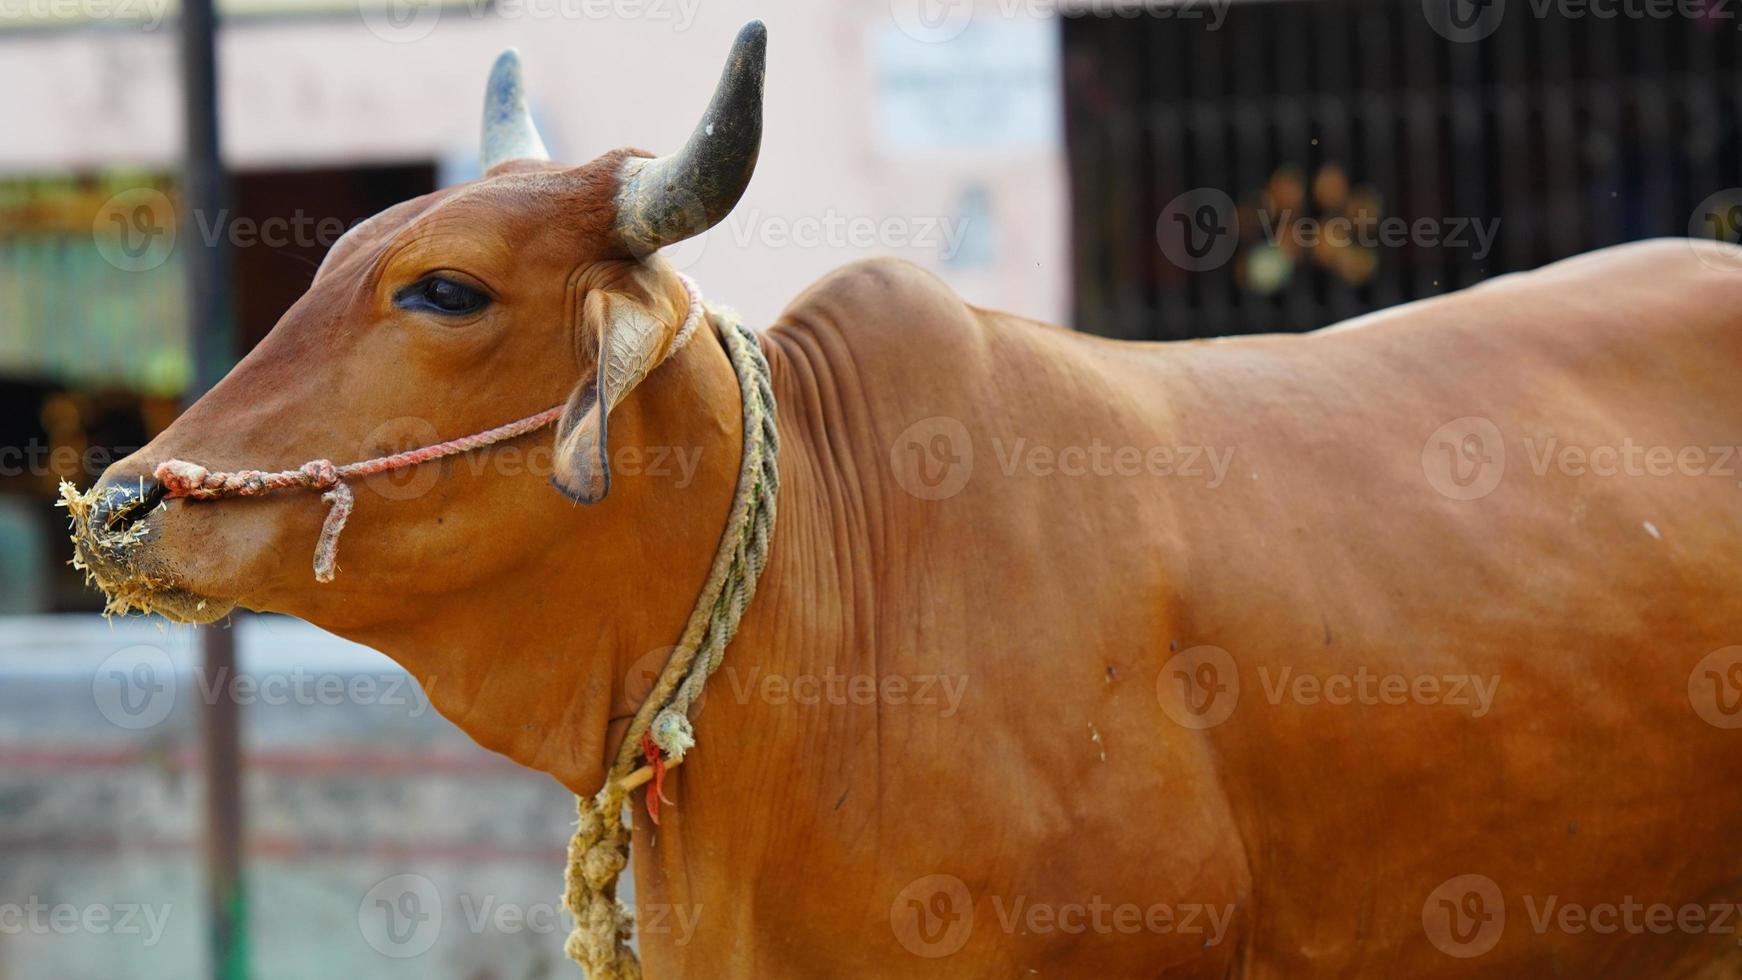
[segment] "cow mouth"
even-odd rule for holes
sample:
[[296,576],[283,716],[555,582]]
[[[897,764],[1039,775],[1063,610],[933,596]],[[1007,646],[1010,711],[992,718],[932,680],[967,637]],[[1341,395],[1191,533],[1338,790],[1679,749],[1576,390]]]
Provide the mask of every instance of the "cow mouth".
[[[234,602],[205,596],[186,588],[155,558],[147,543],[160,530],[161,509],[125,522],[100,523],[93,518],[98,488],[82,493],[65,480],[60,484],[61,506],[67,508],[74,551],[72,565],[85,573],[87,584],[95,584],[105,595],[104,616],[156,613],[176,623],[203,624],[223,618],[234,608]],[[160,501],[152,499],[144,508],[155,508]]]

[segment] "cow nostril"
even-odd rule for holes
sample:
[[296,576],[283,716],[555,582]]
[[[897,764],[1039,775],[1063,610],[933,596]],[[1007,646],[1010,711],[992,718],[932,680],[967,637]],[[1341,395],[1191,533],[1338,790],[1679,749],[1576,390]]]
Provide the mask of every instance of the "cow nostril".
[[147,516],[165,498],[165,488],[157,480],[150,478],[139,478],[132,481],[122,481],[103,489],[95,506],[94,521],[110,533],[122,533]]

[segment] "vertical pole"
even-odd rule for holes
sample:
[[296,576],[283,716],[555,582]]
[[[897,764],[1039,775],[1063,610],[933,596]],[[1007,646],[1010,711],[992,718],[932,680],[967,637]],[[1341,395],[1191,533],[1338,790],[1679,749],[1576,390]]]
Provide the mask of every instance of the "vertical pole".
[[[227,194],[226,177],[220,155],[213,0],[181,0],[180,31],[184,105],[183,234],[188,280],[187,302],[193,358],[193,381],[188,394],[190,402],[215,384],[228,370],[235,355],[232,259],[225,233],[208,241],[197,232],[202,226],[223,228]],[[238,708],[233,698],[221,694],[204,706],[201,726],[205,807],[204,859],[208,907],[210,976],[215,980],[245,980],[247,972],[246,895],[242,872],[242,814]],[[223,627],[202,627],[202,690],[227,692],[236,672],[235,632]]]
[[202,728],[205,800],[205,825],[204,858],[207,882],[210,975],[215,980],[244,980],[247,976],[247,906],[242,863],[241,761],[239,747],[239,721],[236,701],[227,694],[236,671],[235,630],[216,625],[199,628],[202,639],[202,691],[220,692],[203,709]]
[[[181,48],[184,106],[184,163],[182,181],[186,226],[180,239],[187,243],[188,300],[194,376],[188,399],[190,403],[222,378],[235,358],[232,296],[232,261],[225,224],[228,187],[219,148],[213,0],[181,0]],[[218,227],[219,233],[209,241],[200,233],[202,217],[206,227]]]

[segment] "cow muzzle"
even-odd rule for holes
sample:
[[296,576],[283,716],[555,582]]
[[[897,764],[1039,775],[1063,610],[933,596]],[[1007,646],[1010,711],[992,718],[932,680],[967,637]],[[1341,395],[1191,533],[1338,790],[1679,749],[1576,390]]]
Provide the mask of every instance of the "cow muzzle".
[[74,565],[103,591],[107,600],[105,614],[124,615],[129,612],[158,613],[175,622],[207,623],[228,615],[234,603],[203,596],[186,587],[160,546],[168,513],[163,485],[149,477],[110,473],[83,495],[70,484],[61,483],[61,503],[69,512],[75,554]]

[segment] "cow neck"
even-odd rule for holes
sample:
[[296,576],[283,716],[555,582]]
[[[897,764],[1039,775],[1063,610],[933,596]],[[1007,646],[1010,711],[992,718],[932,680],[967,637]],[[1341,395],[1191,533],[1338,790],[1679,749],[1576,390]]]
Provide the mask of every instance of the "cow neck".
[[[721,660],[752,597],[767,560],[775,519],[779,481],[776,412],[769,367],[755,334],[728,313],[709,310],[740,386],[743,449],[731,510],[707,578],[678,643],[650,693],[630,723],[602,787],[594,798],[577,796],[577,828],[569,846],[564,902],[576,924],[565,946],[566,954],[585,967],[591,980],[628,980],[640,977],[639,961],[627,942],[633,930],[630,915],[615,899],[616,881],[628,861],[631,832],[624,814],[630,791],[651,781],[644,800],[656,825],[664,769],[680,763],[696,742],[688,714]],[[636,760],[645,758],[647,765],[637,770]]]

